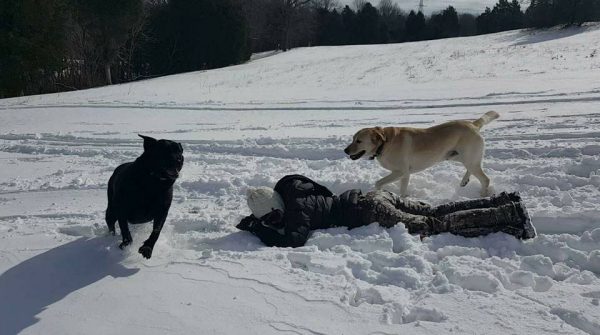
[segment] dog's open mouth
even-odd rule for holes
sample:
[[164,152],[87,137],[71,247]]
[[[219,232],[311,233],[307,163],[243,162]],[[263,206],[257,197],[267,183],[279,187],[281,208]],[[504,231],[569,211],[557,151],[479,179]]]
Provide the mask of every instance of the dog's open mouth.
[[364,149],[363,151],[361,151],[353,155],[348,156],[353,160],[356,160],[362,157],[366,152]]

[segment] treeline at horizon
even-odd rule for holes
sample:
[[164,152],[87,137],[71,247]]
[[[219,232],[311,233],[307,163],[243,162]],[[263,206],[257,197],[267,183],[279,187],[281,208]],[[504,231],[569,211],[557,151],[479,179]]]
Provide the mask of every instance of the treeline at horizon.
[[15,96],[75,90],[178,73],[229,66],[247,61],[252,53],[311,46],[397,43],[483,34],[522,28],[544,28],[559,25],[569,26],[600,20],[600,0],[532,0],[524,10],[517,0],[502,0],[479,15],[458,12],[452,6],[428,16],[413,10],[406,12],[391,0],[381,0],[375,5],[365,0],[355,0],[352,6],[341,6],[334,0],[46,0],[2,0],[0,4],[0,98]]

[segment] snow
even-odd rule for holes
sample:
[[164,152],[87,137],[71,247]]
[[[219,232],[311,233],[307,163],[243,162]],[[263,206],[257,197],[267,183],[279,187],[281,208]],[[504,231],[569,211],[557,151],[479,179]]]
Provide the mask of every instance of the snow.
[[[259,56],[247,64],[77,92],[0,100],[0,334],[103,334],[114,331],[133,334],[275,334],[452,334],[600,334],[600,208],[600,111],[600,58],[595,56],[600,40],[600,25],[589,25],[579,28],[508,32],[484,36],[392,45],[305,48]],[[445,234],[421,240],[400,226],[384,229],[375,224],[349,231],[343,228],[315,231],[305,247],[294,249],[266,248],[250,234],[233,227],[249,210],[244,199],[247,188],[272,185],[285,174],[302,173],[338,192],[351,188],[369,189],[387,172],[369,160],[351,161],[341,152],[357,128],[380,125],[426,126],[454,119],[474,119],[493,108],[502,116],[484,129],[487,146],[485,165],[496,191],[520,191],[540,236],[523,242],[502,233],[471,239]],[[133,226],[134,247],[122,252],[117,248],[119,237],[108,236],[104,220],[106,181],[119,163],[133,160],[143,150],[137,133],[182,141],[186,158],[182,177],[176,182],[174,203],[151,260],[145,260],[135,251],[151,230],[150,225]],[[409,188],[410,197],[436,204],[479,196],[477,180],[458,188],[464,170],[453,163],[444,163],[413,176]],[[399,192],[397,184],[388,189]]]

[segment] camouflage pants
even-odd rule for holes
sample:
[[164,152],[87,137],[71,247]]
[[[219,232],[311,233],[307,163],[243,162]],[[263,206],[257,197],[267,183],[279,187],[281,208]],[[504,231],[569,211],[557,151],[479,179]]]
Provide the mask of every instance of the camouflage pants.
[[365,224],[376,222],[385,227],[391,227],[400,222],[404,224],[410,233],[426,236],[447,232],[467,237],[480,236],[496,232],[504,232],[523,239],[534,237],[535,231],[520,197],[517,193],[502,193],[494,197],[454,202],[435,207],[423,202],[408,200],[386,191],[374,191],[366,194],[358,201],[361,209],[361,221]]

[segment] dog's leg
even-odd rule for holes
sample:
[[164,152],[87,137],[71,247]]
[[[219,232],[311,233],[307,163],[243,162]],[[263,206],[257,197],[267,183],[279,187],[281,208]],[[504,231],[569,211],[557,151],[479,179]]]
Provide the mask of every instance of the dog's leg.
[[132,237],[130,232],[129,229],[127,220],[119,217],[118,221],[122,237],[122,242],[119,246],[120,249],[123,249],[129,245],[132,241]]
[[166,213],[154,219],[153,224],[153,230],[149,237],[143,244],[139,249],[138,252],[143,255],[144,258],[150,259],[152,255],[153,248],[160,235],[162,229],[166,220],[167,215]]
[[404,174],[401,178],[401,183],[400,194],[402,197],[406,197],[408,194],[408,186],[410,178],[410,174]]
[[108,182],[107,193],[107,197],[108,203],[105,215],[105,220],[109,230],[109,233],[112,233],[113,237],[115,234],[115,225],[117,218],[114,208],[111,204],[113,203],[113,177],[112,175]]
[[383,186],[393,182],[399,179],[403,176],[403,173],[396,171],[392,171],[390,174],[384,177],[378,181],[376,182],[375,187],[376,190],[381,190]]
[[477,164],[468,168],[469,172],[470,173],[474,175],[480,182],[482,186],[480,196],[485,197],[489,195],[489,190],[488,190],[490,182],[490,178],[486,175],[482,169],[481,165]]
[[105,220],[108,227],[110,233],[114,236],[115,234],[115,224],[117,220],[116,216],[111,208],[110,203],[106,211]]
[[471,173],[467,170],[464,175],[460,183],[460,186],[463,187],[464,187],[469,183],[470,179]]
[[482,164],[484,152],[484,141],[482,137],[478,136],[479,137],[474,138],[469,148],[466,150],[462,161],[467,170],[467,173],[463,179],[465,181],[467,174],[471,174],[475,176],[480,182],[482,187],[480,195],[484,197],[490,195],[488,190],[490,182],[489,178],[482,169]]

